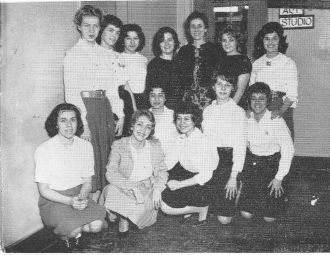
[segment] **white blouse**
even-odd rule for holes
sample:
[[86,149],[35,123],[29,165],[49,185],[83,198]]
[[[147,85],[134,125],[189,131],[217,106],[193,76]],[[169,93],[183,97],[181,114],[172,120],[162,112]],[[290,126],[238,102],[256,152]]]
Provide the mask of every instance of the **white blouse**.
[[212,104],[205,108],[203,114],[203,120],[202,125],[204,134],[206,135],[209,140],[213,142],[216,147],[233,147],[233,161],[232,172],[238,173],[242,171],[244,164],[246,152],[246,140],[247,122],[244,110],[240,107],[231,99],[229,101],[221,105],[216,103],[216,101],[213,101]]
[[150,150],[150,145],[148,141],[146,141],[145,145],[141,150],[137,150],[133,147],[131,143],[130,142],[130,147],[132,155],[133,161],[133,169],[131,174],[129,178],[130,181],[138,182],[146,179],[152,176],[153,172],[151,161]]
[[137,52],[133,54],[131,54],[123,52],[122,54],[121,52],[121,62],[123,63],[125,71],[125,75],[128,77],[128,81],[133,93],[143,93],[145,89],[145,83],[147,71],[147,63],[148,61],[146,57]]
[[94,157],[92,145],[87,141],[75,136],[73,144],[68,146],[63,145],[60,141],[58,135],[56,135],[45,142],[38,147],[35,152],[35,162],[36,166],[35,175],[35,181],[37,182],[49,184],[50,188],[56,190],[66,190],[77,186],[83,183],[84,179],[94,175]]
[[176,163],[180,162],[181,166],[188,171],[193,173],[197,173],[194,178],[198,184],[203,185],[212,178],[213,172],[217,167],[219,159],[217,151],[215,147],[210,144],[209,139],[208,141],[203,133],[196,127],[193,132],[187,137],[186,135],[178,135],[175,137],[175,141],[172,147],[172,149],[165,152],[165,161],[168,167],[168,169],[172,169]]
[[123,108],[124,105],[118,94],[118,86],[126,83],[126,79],[124,75],[123,68],[119,61],[119,57],[115,53],[104,48],[95,43],[92,47],[81,39],[77,43],[74,47],[67,51],[64,61],[64,74],[65,96],[66,103],[71,103],[77,106],[81,110],[83,123],[87,125],[86,116],[86,109],[79,92],[89,90],[105,90],[111,104],[113,112],[119,117],[124,117]]
[[297,68],[295,63],[292,59],[281,53],[280,53],[275,57],[270,59],[266,57],[266,54],[261,57],[255,61],[252,65],[252,71],[249,84],[251,85],[257,82],[264,82],[269,86],[272,91],[276,91],[285,92],[287,97],[294,102],[291,107],[295,108],[298,100],[298,79]]
[[248,121],[248,146],[251,152],[256,155],[261,156],[269,156],[280,151],[281,157],[279,164],[279,168],[275,178],[281,180],[286,176],[289,171],[294,153],[294,149],[293,142],[291,137],[290,132],[283,118],[279,118],[271,119],[271,112],[267,110],[262,119],[258,122],[256,121],[252,112],[251,117]]

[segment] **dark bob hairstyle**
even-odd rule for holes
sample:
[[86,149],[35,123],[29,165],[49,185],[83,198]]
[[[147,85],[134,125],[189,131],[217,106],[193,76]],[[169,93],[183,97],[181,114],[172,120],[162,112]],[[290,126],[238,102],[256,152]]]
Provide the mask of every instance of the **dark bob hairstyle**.
[[58,105],[52,110],[50,114],[47,118],[45,124],[45,128],[47,132],[49,137],[53,137],[58,134],[58,128],[57,126],[58,118],[61,112],[66,111],[74,111],[76,115],[77,121],[77,129],[75,135],[79,137],[84,131],[83,123],[81,118],[81,114],[77,107],[75,105],[67,103],[63,103]]
[[94,16],[98,18],[100,24],[102,21],[102,14],[101,10],[90,5],[85,5],[79,9],[76,13],[73,21],[76,26],[77,31],[81,34],[81,32],[78,28],[81,24],[84,16]]
[[192,119],[196,127],[201,128],[202,119],[202,110],[195,104],[191,102],[181,102],[176,108],[174,112],[174,123],[176,123],[177,119],[179,114],[190,114]]
[[278,51],[284,54],[285,54],[288,47],[288,43],[286,43],[286,36],[282,35],[284,34],[284,30],[282,26],[277,22],[269,22],[264,25],[258,33],[254,40],[254,48],[253,57],[256,59],[260,58],[260,57],[266,53],[266,51],[264,47],[263,40],[266,34],[272,33],[275,32],[278,34],[279,38],[279,42]]
[[184,23],[184,28],[185,36],[189,44],[193,43],[193,39],[190,32],[190,24],[192,20],[196,19],[200,19],[202,20],[204,24],[206,29],[210,28],[209,27],[208,20],[207,16],[203,13],[196,11],[194,11],[188,16]]
[[117,17],[113,15],[109,14],[103,16],[103,21],[102,19],[100,30],[97,38],[96,41],[99,45],[101,43],[101,39],[103,31],[105,30],[108,25],[112,25],[120,29],[121,30],[123,26],[123,24],[121,20]]
[[247,36],[237,31],[230,26],[229,26],[222,30],[219,36],[220,44],[222,40],[222,36],[225,34],[227,34],[231,36],[236,40],[237,44],[237,51],[241,53],[242,54],[246,54],[247,50],[246,45],[247,40]]
[[124,52],[125,48],[124,39],[128,36],[128,32],[134,31],[135,32],[136,32],[139,38],[139,45],[136,50],[138,52],[139,52],[144,48],[145,44],[145,36],[140,26],[136,24],[127,24],[125,25],[124,25],[121,31],[120,36],[118,42],[118,51],[120,52]]
[[261,82],[257,82],[252,85],[248,87],[247,92],[247,99],[250,106],[251,102],[252,94],[259,94],[261,93],[266,95],[267,99],[267,107],[271,101],[271,91],[269,87],[266,83]]
[[156,33],[153,38],[152,47],[153,52],[156,57],[161,55],[162,53],[160,46],[160,42],[161,44],[164,40],[165,33],[169,33],[172,35],[174,42],[174,55],[180,44],[178,38],[178,36],[174,29],[173,29],[169,27],[161,27]]
[[133,127],[141,116],[144,116],[149,119],[149,120],[152,124],[152,129],[148,137],[147,138],[148,140],[153,138],[153,136],[155,132],[155,126],[156,124],[155,119],[153,113],[148,110],[138,110],[133,113],[130,124],[131,124],[131,128],[129,132],[130,134],[131,135],[133,131]]

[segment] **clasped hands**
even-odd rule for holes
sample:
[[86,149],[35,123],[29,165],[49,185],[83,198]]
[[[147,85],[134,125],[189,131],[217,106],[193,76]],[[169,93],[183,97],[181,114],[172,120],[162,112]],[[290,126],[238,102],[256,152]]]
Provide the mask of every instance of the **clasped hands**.
[[84,210],[88,205],[88,199],[86,198],[82,198],[79,194],[78,196],[72,197],[71,202],[72,203],[70,203],[73,208],[77,210]]

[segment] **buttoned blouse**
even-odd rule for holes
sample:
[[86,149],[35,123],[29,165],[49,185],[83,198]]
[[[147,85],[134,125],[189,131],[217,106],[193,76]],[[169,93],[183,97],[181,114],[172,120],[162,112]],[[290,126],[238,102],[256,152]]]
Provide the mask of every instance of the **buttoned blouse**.
[[218,104],[214,100],[212,104],[205,108],[203,114],[203,123],[202,121],[203,132],[210,141],[213,142],[216,147],[233,147],[233,161],[232,172],[241,172],[244,164],[246,151],[246,140],[247,122],[244,110],[240,107],[230,98],[229,101],[223,104]]
[[292,139],[290,135],[290,132],[284,120],[280,118],[271,119],[271,112],[267,110],[264,115],[259,122],[256,121],[252,112],[251,117],[248,121],[248,146],[251,152],[256,155],[261,156],[268,156],[278,152],[282,153],[281,154],[281,158],[279,164],[279,168],[275,178],[279,180],[283,179],[289,171],[294,153],[294,148]]
[[275,57],[270,59],[266,57],[266,54],[261,57],[255,61],[252,65],[252,71],[250,79],[250,86],[256,82],[264,82],[269,86],[272,91],[277,91],[284,92],[289,99],[294,102],[291,107],[295,108],[298,99],[298,85],[297,68],[295,63],[292,59],[281,53],[280,53]]
[[177,135],[174,143],[171,150],[167,151],[165,154],[165,161],[168,167],[168,169],[172,169],[176,163],[180,162],[181,166],[188,171],[194,173],[198,173],[193,177],[199,185],[203,185],[212,178],[213,172],[216,168],[218,164],[219,158],[215,147],[210,144],[209,140],[207,140],[205,136],[198,128],[194,128],[194,130],[188,137],[185,135]]
[[73,144],[66,146],[60,142],[58,135],[56,135],[45,142],[38,147],[35,152],[35,162],[36,166],[35,175],[35,181],[37,182],[49,184],[49,188],[56,190],[64,190],[72,188],[84,183],[84,179],[94,175],[94,158],[92,145],[88,142],[76,136],[74,138]]
[[140,150],[135,149],[132,145],[130,140],[130,147],[132,155],[133,161],[133,169],[131,174],[129,178],[130,181],[138,182],[146,179],[152,176],[153,172],[151,161],[150,152],[150,145],[148,141],[146,141],[144,147]]
[[147,63],[148,61],[146,57],[137,52],[133,54],[131,54],[123,52],[120,57],[125,69],[125,74],[128,78],[128,81],[133,93],[143,93],[145,89],[146,76],[147,72]]
[[123,117],[123,101],[119,98],[118,91],[118,86],[126,83],[126,79],[124,76],[123,68],[120,63],[119,59],[119,55],[96,44],[91,46],[81,39],[77,43],[74,47],[67,51],[64,61],[64,72],[65,98],[67,103],[71,103],[80,108],[82,115],[82,119],[85,125],[87,124],[86,117],[86,109],[79,92],[89,90],[105,90],[111,104],[113,112],[117,114],[118,117]]

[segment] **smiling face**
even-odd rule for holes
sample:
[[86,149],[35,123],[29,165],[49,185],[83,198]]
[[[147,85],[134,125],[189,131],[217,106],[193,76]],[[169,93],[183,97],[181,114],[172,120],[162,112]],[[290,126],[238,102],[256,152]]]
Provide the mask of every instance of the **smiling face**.
[[83,16],[82,20],[81,25],[78,26],[78,28],[81,33],[81,37],[82,39],[88,41],[86,42],[94,43],[97,37],[100,30],[100,25],[99,18],[95,16]]
[[139,45],[140,41],[138,34],[134,31],[129,31],[128,30],[127,35],[124,39],[125,52],[127,53],[134,54]]
[[120,28],[117,27],[111,24],[109,24],[104,30],[101,37],[101,44],[105,46],[110,49],[114,47],[119,37],[120,32]]
[[216,94],[217,101],[223,102],[224,101],[228,101],[230,97],[233,87],[233,85],[227,81],[218,76],[217,79],[216,83],[213,86],[213,88]]
[[152,123],[147,117],[142,115],[142,116],[139,117],[134,125],[133,124],[132,131],[132,136],[136,141],[141,142],[145,141],[149,136],[152,130]]
[[277,54],[278,52],[279,45],[280,39],[277,33],[275,32],[271,33],[269,33],[264,36],[263,41],[264,47],[268,55],[269,54]]
[[205,32],[206,34],[207,30],[204,23],[202,19],[196,18],[198,19],[195,19],[191,20],[189,28],[190,29],[190,33],[194,41],[203,41],[205,37]]
[[264,114],[266,110],[267,104],[267,97],[265,93],[253,93],[251,96],[251,100],[250,102],[252,111],[256,114],[254,115],[259,115],[259,116]]
[[162,110],[164,108],[165,100],[166,102],[165,94],[162,88],[153,88],[149,94],[149,100],[152,107],[152,109],[158,110]]
[[221,43],[224,51],[225,51],[227,55],[234,55],[238,54],[237,47],[237,40],[232,35],[227,33],[228,34],[223,34],[221,39]]
[[58,135],[62,138],[66,139],[71,140],[75,134],[77,130],[77,125],[78,121],[77,120],[76,114],[75,112],[70,110],[71,111],[62,111],[59,113],[57,121]]
[[160,47],[162,52],[162,55],[172,55],[174,50],[175,44],[173,37],[174,36],[170,33],[165,33],[163,42],[160,43]]
[[184,134],[187,136],[189,136],[193,131],[195,127],[195,124],[192,118],[192,115],[190,114],[178,114],[176,120],[176,127],[178,131],[182,134]]

